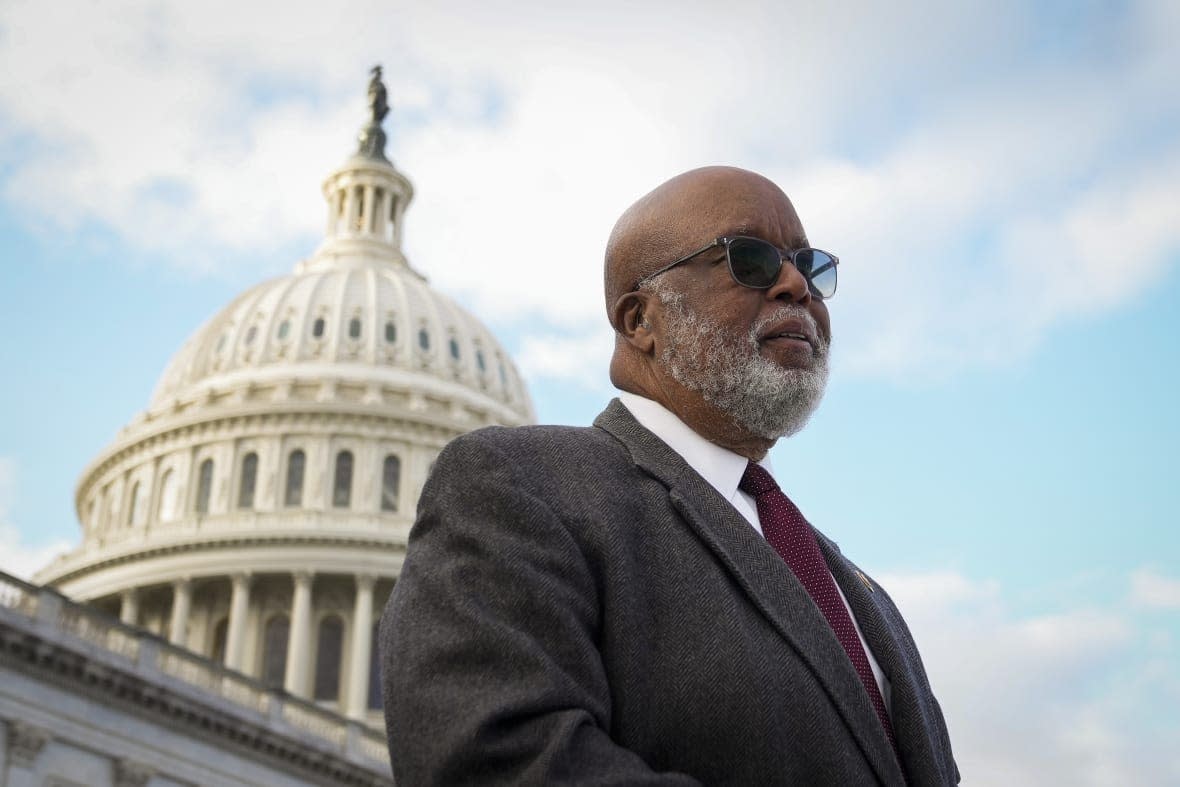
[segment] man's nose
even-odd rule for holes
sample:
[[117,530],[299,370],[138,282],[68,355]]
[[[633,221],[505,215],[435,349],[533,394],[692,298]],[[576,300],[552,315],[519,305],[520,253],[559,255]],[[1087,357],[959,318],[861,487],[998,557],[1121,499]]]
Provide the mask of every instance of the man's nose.
[[813,297],[807,280],[798,270],[789,257],[784,257],[777,281],[767,290],[767,297],[773,299],[780,299],[806,306]]

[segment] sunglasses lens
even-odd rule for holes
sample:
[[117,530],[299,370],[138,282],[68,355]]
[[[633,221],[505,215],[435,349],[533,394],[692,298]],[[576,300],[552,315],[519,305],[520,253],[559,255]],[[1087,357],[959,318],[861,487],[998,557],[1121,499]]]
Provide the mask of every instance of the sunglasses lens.
[[751,238],[735,238],[728,243],[729,260],[732,274],[736,281],[748,287],[759,288],[770,287],[777,279],[782,261],[779,251],[767,242]]
[[798,270],[810,283],[813,292],[822,298],[830,298],[835,294],[837,278],[835,260],[826,252],[816,249],[803,249],[795,253],[795,263]]

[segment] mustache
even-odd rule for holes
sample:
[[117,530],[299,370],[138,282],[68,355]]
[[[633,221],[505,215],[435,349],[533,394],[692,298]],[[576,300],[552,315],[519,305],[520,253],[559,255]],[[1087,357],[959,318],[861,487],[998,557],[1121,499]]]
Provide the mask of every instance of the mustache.
[[774,312],[759,320],[751,328],[748,335],[752,344],[756,347],[758,343],[758,338],[766,329],[775,324],[790,319],[798,319],[804,322],[807,326],[811,335],[816,339],[815,354],[821,356],[826,356],[829,346],[829,342],[820,331],[816,320],[806,308],[797,304],[782,304]]

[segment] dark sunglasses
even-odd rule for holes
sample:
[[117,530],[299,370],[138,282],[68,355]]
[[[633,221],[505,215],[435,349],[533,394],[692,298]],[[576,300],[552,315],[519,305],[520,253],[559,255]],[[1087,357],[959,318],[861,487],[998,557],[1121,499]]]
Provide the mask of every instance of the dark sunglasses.
[[784,260],[788,260],[807,281],[812,295],[821,299],[831,298],[836,292],[838,258],[828,252],[814,248],[803,248],[784,252],[765,240],[747,236],[729,236],[718,238],[706,246],[683,257],[642,278],[638,283],[637,288],[653,278],[717,246],[724,246],[730,274],[738,284],[755,289],[769,289],[778,279]]

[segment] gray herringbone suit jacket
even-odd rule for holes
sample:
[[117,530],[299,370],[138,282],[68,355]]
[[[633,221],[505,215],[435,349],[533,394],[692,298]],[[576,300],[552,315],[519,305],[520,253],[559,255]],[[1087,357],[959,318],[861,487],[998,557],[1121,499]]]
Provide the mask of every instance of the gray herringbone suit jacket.
[[[400,787],[466,784],[901,785],[904,777],[856,673],[828,624],[785,563],[729,503],[615,400],[590,428],[538,427],[484,429],[459,438],[443,450],[424,489],[403,570],[384,614],[381,633],[384,701],[394,774]],[[833,543],[819,536],[826,558],[890,684],[894,728],[909,785],[944,785],[958,782],[947,731],[909,631],[885,591],[862,583]]]

